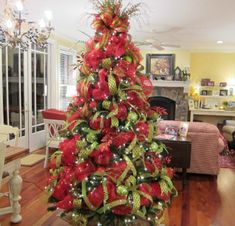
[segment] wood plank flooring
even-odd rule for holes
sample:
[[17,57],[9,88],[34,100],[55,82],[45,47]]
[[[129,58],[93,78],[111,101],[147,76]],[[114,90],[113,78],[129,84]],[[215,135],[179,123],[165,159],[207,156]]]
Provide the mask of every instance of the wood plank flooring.
[[[194,175],[192,174],[188,175],[188,184],[182,192],[181,175],[176,175],[175,183],[179,193],[178,197],[175,198],[171,206],[168,210],[168,218],[166,221],[168,226],[235,226],[234,214],[235,212],[235,170],[221,169],[218,178],[212,176]],[[23,178],[22,201],[21,199],[23,221],[21,223],[13,225],[20,226],[64,226],[69,225],[58,217],[56,212],[47,212],[47,195],[44,189],[47,179],[48,171],[43,168],[43,162],[41,162],[32,167],[22,167],[20,173]],[[1,226],[7,226],[11,225],[9,222],[10,215],[5,215],[0,217]],[[5,199],[0,199],[0,207],[6,204]],[[6,188],[3,185],[3,190]]]

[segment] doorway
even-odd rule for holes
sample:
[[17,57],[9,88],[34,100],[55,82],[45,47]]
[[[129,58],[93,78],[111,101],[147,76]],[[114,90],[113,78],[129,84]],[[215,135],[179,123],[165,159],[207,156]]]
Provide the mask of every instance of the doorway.
[[44,125],[42,115],[42,110],[46,109],[48,105],[48,93],[47,89],[48,85],[49,70],[48,65],[49,46],[45,49],[43,49],[33,46],[27,52],[20,48],[11,48],[6,46],[0,49],[0,61],[2,65],[0,72],[0,123],[17,127],[20,129],[20,133],[19,146],[26,147],[32,151],[41,147],[45,146],[45,136]]

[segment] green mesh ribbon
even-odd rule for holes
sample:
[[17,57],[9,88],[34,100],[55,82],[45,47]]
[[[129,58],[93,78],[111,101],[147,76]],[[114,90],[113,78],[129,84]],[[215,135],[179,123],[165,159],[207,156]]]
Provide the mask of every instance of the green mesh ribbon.
[[131,143],[129,145],[125,150],[125,153],[128,154],[132,151],[136,144],[137,140],[137,136],[135,136]]
[[108,196],[107,181],[105,177],[102,182],[103,189],[104,195],[103,205],[106,206],[106,202],[107,202],[109,196]]
[[176,190],[173,184],[171,179],[167,175],[163,175],[162,177],[161,175],[161,179],[159,183],[162,191],[166,193],[172,191],[170,190],[174,189]]
[[93,151],[93,149],[83,148],[85,149],[81,149],[79,153],[79,157],[82,158],[87,158]]
[[119,125],[119,120],[115,117],[111,117],[111,127],[113,128],[117,128]]
[[140,194],[136,191],[134,191],[132,195],[133,197],[133,208],[132,212],[135,213],[140,207]]
[[108,77],[108,82],[109,90],[111,94],[111,95],[115,95],[117,92],[117,88],[116,81],[113,75],[112,74],[111,72]]
[[113,108],[114,108],[106,117],[106,118],[110,118],[118,114],[118,107],[117,103],[114,102],[113,104]]
[[111,202],[107,204],[103,207],[97,210],[97,211],[99,214],[107,212],[105,211],[108,210],[117,206],[121,205],[125,205],[127,202],[127,200],[123,200],[122,199],[118,200]]
[[98,142],[94,141],[96,142],[93,142],[90,146],[80,149],[79,156],[81,158],[87,158],[97,147],[99,145]]
[[151,142],[152,142],[152,141],[154,134],[154,125],[152,122],[148,124],[149,133],[148,134],[148,141]]
[[134,161],[141,157],[142,156],[144,156],[145,151],[143,147],[142,148],[138,145],[137,145],[133,148],[132,153],[133,161]]
[[134,165],[131,160],[130,160],[128,156],[124,155],[124,158],[127,164],[127,168],[128,166],[132,172],[135,177],[137,173]]
[[100,41],[97,46],[97,48],[101,48],[105,46],[108,42],[108,41],[110,34],[109,32],[105,32],[102,36]]
[[89,200],[87,196],[87,191],[86,182],[84,179],[82,182],[82,193],[83,199],[86,204],[90,210],[95,211],[97,208],[92,205]]
[[118,95],[120,99],[121,100],[125,100],[126,98],[126,94],[123,90],[119,89],[118,90]]
[[77,140],[76,142],[76,146],[80,149],[82,149],[86,147],[87,146],[87,142],[84,140]]
[[61,151],[57,151],[53,153],[51,157],[51,159],[56,159],[56,168],[60,167],[61,163],[62,152]]
[[135,177],[131,175],[132,176],[130,176],[126,179],[125,184],[127,187],[131,187],[136,185],[136,178]]

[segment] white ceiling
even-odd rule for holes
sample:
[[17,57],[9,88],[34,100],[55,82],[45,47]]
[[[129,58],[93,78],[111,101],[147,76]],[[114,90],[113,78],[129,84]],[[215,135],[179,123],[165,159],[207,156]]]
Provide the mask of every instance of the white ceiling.
[[[131,33],[134,41],[142,41],[155,38],[162,42],[180,45],[182,49],[214,50],[219,49],[235,51],[235,0],[145,0],[141,7],[141,16],[131,19]],[[85,40],[88,38],[78,30],[80,30],[92,36],[93,32],[90,25],[91,21],[90,13],[94,12],[91,2],[88,0],[69,0],[65,1],[51,0],[25,0],[25,7],[29,13],[28,18],[37,21],[43,16],[43,11],[49,9],[53,11],[53,24],[57,33],[74,40]],[[138,0],[123,0],[124,5],[129,2],[136,3],[141,2]],[[216,40],[223,40],[225,44],[218,45]],[[3,8],[2,2],[0,7]]]

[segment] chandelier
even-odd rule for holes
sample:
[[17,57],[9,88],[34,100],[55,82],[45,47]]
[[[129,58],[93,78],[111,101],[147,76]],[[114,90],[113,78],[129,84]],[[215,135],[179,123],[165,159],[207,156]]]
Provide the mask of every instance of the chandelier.
[[22,1],[18,1],[13,5],[6,1],[5,7],[2,14],[0,24],[0,46],[6,45],[12,47],[12,48],[19,47],[27,50],[30,44],[34,44],[41,48],[45,48],[48,44],[47,42],[53,29],[51,25],[52,15],[51,11],[44,11],[45,19],[40,20],[39,25],[34,22],[27,22],[24,16],[26,15],[24,11],[23,3]]

